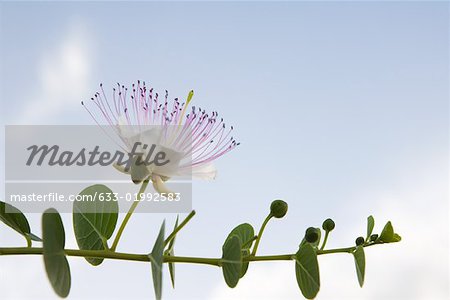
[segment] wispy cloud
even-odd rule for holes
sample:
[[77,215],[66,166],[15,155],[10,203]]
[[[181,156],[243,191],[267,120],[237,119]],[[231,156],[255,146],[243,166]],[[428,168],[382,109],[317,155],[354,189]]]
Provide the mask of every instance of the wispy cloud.
[[81,21],[77,20],[70,23],[65,34],[61,37],[61,41],[51,48],[46,51],[36,66],[38,69],[38,76],[36,90],[32,91],[32,94],[27,95],[30,100],[26,102],[23,112],[18,119],[18,123],[24,124],[43,123],[58,114],[70,109],[79,104],[79,101],[88,94],[88,85],[91,72],[91,68],[93,52],[91,40],[91,36]]

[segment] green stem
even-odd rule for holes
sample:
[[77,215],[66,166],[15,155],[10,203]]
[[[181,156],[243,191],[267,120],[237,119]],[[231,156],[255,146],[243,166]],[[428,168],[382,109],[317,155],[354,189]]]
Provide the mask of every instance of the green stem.
[[164,262],[179,263],[185,263],[204,264],[216,266],[221,266],[221,259],[215,258],[207,258],[193,257],[189,257],[171,256],[165,255],[164,258]]
[[320,250],[323,250],[325,247],[330,231],[326,231],[325,234],[325,236],[321,247]]
[[[123,260],[132,261],[151,262],[148,254],[136,254],[116,252],[108,250],[87,250],[65,249],[64,251],[67,256],[84,257]],[[216,266],[220,266],[221,259],[215,258],[187,257],[173,256],[164,255],[164,262],[181,263],[191,263],[212,265]],[[0,256],[5,255],[43,255],[43,248],[30,247],[19,247],[15,248],[11,247],[12,248],[0,248]]]
[[[133,261],[150,262],[149,254],[138,254],[115,252],[108,250],[88,250],[66,249],[64,251],[67,256],[84,257],[122,260]],[[164,255],[164,263],[185,263],[204,264],[217,266],[221,266],[221,258],[188,257]],[[13,255],[43,255],[43,248],[31,247],[4,247],[0,249],[0,256]],[[281,255],[251,256],[242,258],[244,262],[291,260],[295,258],[295,254],[283,254]],[[318,250],[316,254],[321,255],[337,253],[351,253],[356,249],[356,245],[352,247],[331,249],[327,250]],[[380,243],[365,243],[362,247],[369,247]]]
[[[319,255],[327,254],[342,253],[351,253],[356,250],[356,246],[351,246],[353,247],[339,248],[332,249],[326,250],[318,250],[317,253]],[[366,247],[368,247],[379,244],[383,244],[382,243],[376,242],[372,243],[365,243],[361,246]]]
[[116,249],[122,234],[130,218],[137,206],[140,202],[142,198],[142,194],[143,194],[149,182],[149,178],[145,179],[142,184],[138,193],[137,198],[133,203],[130,208],[122,222],[119,228],[115,238],[111,247],[111,251],[115,251]]
[[264,221],[260,229],[256,239],[255,244],[252,251],[251,256],[255,256],[261,239],[262,235],[267,224],[272,217],[273,217],[272,214],[269,214]]
[[174,230],[166,239],[164,242],[164,248],[174,237],[175,239],[176,234],[192,219],[196,213],[195,210],[194,210],[189,213],[189,215],[183,220],[184,221],[177,226]]
[[275,255],[257,256],[252,256],[244,257],[243,260],[244,262],[259,261],[268,261],[287,260],[292,260],[295,255],[296,254],[284,254],[282,255]]
[[[108,250],[85,250],[69,249],[65,249],[64,251],[66,255],[70,256],[87,257],[99,258],[116,259],[136,261],[149,261],[148,255],[142,254],[135,254],[115,252]],[[0,256],[3,255],[43,255],[43,248],[31,247],[32,248],[24,247],[11,248],[0,248]]]

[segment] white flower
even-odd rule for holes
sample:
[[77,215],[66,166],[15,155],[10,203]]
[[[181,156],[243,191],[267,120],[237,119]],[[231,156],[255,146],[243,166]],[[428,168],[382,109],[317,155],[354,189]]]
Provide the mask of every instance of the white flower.
[[[153,94],[153,89],[147,89],[145,83],[132,84],[132,92],[128,94],[128,89],[121,85],[113,89],[112,100],[108,100],[101,84],[101,93],[97,93],[91,99],[95,106],[95,110],[87,108],[84,102],[81,102],[97,123],[100,115],[111,126],[115,127],[116,132],[127,152],[131,152],[133,149],[142,154],[141,158],[145,158],[150,154],[164,153],[165,159],[170,162],[163,165],[147,164],[127,170],[126,173],[131,174],[133,181],[138,182],[150,177],[156,186],[171,177],[184,176],[206,179],[214,179],[217,172],[213,164],[214,160],[235,148],[238,144],[231,135],[233,127],[227,129],[222,118],[219,119],[217,112],[208,113],[200,108],[188,108],[193,95],[193,90],[189,94],[185,103],[180,103],[177,97],[169,103],[167,90],[164,100],[160,101],[158,93]],[[125,166],[115,166],[118,170],[125,171]],[[158,189],[163,189],[161,184]]]

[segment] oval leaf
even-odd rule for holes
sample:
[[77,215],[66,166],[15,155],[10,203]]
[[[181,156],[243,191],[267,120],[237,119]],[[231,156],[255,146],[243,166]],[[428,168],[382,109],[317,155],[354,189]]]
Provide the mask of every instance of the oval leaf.
[[358,280],[360,287],[362,287],[364,283],[365,271],[365,256],[364,249],[362,246],[358,246],[354,252],[353,253],[356,269]]
[[311,244],[305,243],[300,247],[299,251],[295,254],[296,266],[296,274],[297,282],[304,297],[308,299],[313,299],[317,294],[320,288],[320,279],[318,262],[317,258],[317,254],[315,250]]
[[[233,235],[235,235],[240,239],[242,247],[241,249],[243,258],[244,257],[246,257],[250,255],[250,249],[253,243],[255,236],[254,229],[251,225],[247,223],[243,223],[234,228],[230,233],[227,238],[227,239],[231,237]],[[242,269],[240,274],[240,278],[242,278],[246,273],[248,269],[249,263],[250,262],[243,262],[242,265]]]
[[46,272],[50,282],[54,290],[59,296],[64,298],[67,297],[70,291],[71,283],[71,279],[70,268],[64,251],[65,243],[65,234],[63,224],[59,214],[55,209],[51,208],[45,211],[42,218],[43,250],[43,256]]
[[154,245],[152,252],[148,255],[151,262],[151,266],[155,295],[155,299],[160,300],[162,296],[162,270],[163,258],[164,244],[165,220],[161,227],[157,238]]
[[375,223],[374,219],[372,215],[370,215],[367,219],[367,232],[366,241],[369,240],[370,237],[373,231]]
[[0,201],[0,221],[1,221],[8,226],[23,236],[28,240],[41,241],[41,239],[35,235],[30,232],[30,227],[27,219],[21,211],[15,207],[7,203]]
[[[76,239],[78,245],[81,250],[103,250],[108,249],[107,241],[112,235],[116,226],[118,217],[118,204],[114,194],[109,188],[104,185],[93,185],[83,190],[80,195],[84,197],[92,197],[92,201],[74,201],[73,208],[73,225]],[[89,263],[95,266],[101,264],[104,259],[94,258],[85,258]]]
[[227,239],[222,248],[223,253],[222,256],[222,269],[224,278],[226,283],[230,288],[234,288],[237,284],[240,278],[241,271],[242,267],[242,254],[241,250],[242,246],[240,239],[237,235],[233,235]]
[[386,243],[393,242],[394,240],[394,230],[392,225],[390,221],[385,225],[379,237],[379,240]]

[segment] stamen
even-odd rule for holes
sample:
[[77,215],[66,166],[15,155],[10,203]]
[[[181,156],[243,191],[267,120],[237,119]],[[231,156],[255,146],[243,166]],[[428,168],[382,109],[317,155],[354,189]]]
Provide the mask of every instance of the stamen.
[[[119,83],[113,88],[111,104],[103,88],[104,84],[100,83],[100,92],[96,92],[91,99],[99,113],[108,124],[114,127],[125,146],[129,147],[127,140],[121,136],[117,126],[120,118],[124,118],[127,125],[160,125],[163,132],[161,144],[183,154],[184,163],[179,168],[189,168],[213,161],[239,145],[230,135],[234,128],[232,125],[228,131],[223,119],[215,110],[208,114],[206,110],[199,107],[191,106],[191,112],[186,114],[189,105],[195,92],[190,91],[185,102],[181,103],[178,98],[174,98],[170,104],[168,90],[165,90],[164,101],[160,102],[158,93],[153,94],[153,88],[147,89],[145,81],[139,80],[131,85],[131,92],[128,96],[128,88]],[[97,118],[88,107],[88,103],[81,101],[82,106],[86,109],[96,123],[100,125]]]

